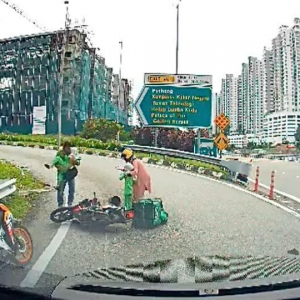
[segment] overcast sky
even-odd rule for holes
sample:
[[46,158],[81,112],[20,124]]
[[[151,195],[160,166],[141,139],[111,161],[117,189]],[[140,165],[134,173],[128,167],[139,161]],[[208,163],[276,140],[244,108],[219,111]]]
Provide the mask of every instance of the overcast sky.
[[[179,73],[204,74],[213,74],[214,92],[219,92],[222,78],[228,73],[239,74],[241,69],[241,64],[247,61],[247,56],[256,56],[261,59],[264,46],[270,46],[272,38],[276,37],[280,25],[292,26],[295,17],[300,17],[300,0],[182,0],[180,8],[180,38]],[[100,54],[106,58],[106,64],[114,68],[114,72],[118,73],[119,65],[119,40],[124,43],[122,76],[134,81],[134,97],[143,86],[143,73],[148,72],[175,72],[176,20],[176,0],[70,0],[70,13],[73,21],[77,20],[81,22],[83,18],[94,32],[93,41],[95,45],[101,49]],[[55,30],[64,26],[65,9],[63,0],[8,0],[23,10],[29,16],[50,30]],[[37,33],[41,31],[0,1],[0,39],[15,36]]]

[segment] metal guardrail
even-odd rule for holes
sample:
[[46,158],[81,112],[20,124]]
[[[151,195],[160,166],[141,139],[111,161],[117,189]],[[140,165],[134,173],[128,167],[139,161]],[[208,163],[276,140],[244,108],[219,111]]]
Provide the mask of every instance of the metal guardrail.
[[123,145],[124,147],[128,147],[134,151],[143,152],[153,154],[163,155],[175,157],[179,158],[190,159],[200,161],[219,166],[221,165],[221,159],[213,157],[201,155],[193,153],[182,151],[172,149],[160,148],[146,146],[134,145]]
[[13,179],[9,180],[0,180],[0,199],[4,199],[3,198],[10,195],[16,191],[16,179]]
[[251,172],[251,165],[244,162],[236,161],[230,161],[224,160],[217,158],[198,154],[182,151],[170,149],[145,146],[135,145],[124,145],[122,146],[130,148],[134,151],[142,152],[150,154],[156,154],[164,156],[169,156],[178,158],[189,159],[203,162],[218,166],[222,168],[235,173],[240,173],[249,176]]

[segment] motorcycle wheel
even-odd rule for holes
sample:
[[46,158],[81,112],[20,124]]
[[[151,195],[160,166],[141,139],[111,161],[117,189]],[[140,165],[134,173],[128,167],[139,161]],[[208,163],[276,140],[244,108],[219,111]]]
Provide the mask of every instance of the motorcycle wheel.
[[24,266],[28,264],[31,260],[33,255],[33,244],[32,239],[30,234],[26,228],[20,225],[17,226],[19,227],[15,227],[13,231],[14,231],[14,234],[16,246],[14,258],[15,263],[19,265]]
[[73,207],[61,207],[53,211],[50,215],[50,219],[55,223],[60,223],[64,222],[73,218],[73,212],[72,214]]

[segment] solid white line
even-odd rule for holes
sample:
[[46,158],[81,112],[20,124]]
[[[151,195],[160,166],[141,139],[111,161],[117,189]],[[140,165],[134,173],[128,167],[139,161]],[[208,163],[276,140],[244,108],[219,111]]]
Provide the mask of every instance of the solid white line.
[[23,280],[20,285],[22,287],[27,287],[32,288],[35,286],[53,257],[63,241],[70,227],[71,223],[72,222],[66,222],[68,223],[63,223],[59,228],[52,240],[48,246],[41,255]]

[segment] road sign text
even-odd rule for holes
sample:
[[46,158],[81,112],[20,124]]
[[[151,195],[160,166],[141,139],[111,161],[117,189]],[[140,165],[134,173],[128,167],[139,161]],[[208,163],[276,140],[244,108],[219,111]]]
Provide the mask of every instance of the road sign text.
[[137,108],[143,119],[145,125],[159,126],[198,127],[209,127],[211,124],[211,88],[200,88],[193,86],[186,87],[168,86],[169,87],[161,86],[145,86],[137,102]]

